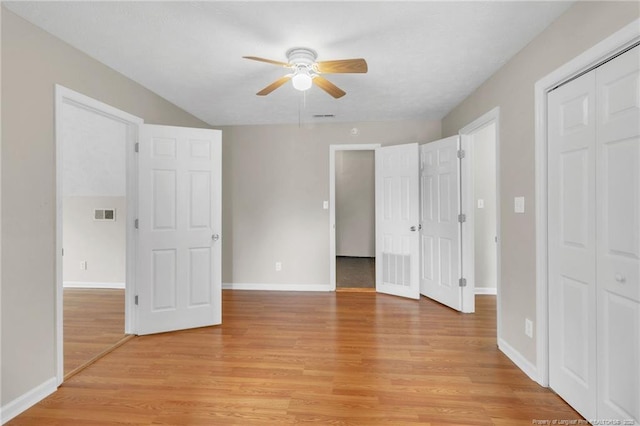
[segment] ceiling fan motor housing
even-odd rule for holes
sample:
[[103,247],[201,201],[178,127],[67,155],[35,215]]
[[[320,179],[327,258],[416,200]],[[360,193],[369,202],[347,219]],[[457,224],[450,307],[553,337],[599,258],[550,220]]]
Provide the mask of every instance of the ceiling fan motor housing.
[[286,55],[289,63],[294,65],[296,68],[300,68],[300,66],[304,66],[308,69],[312,69],[312,65],[316,62],[317,54],[315,50],[309,48],[301,47],[295,47],[287,50]]

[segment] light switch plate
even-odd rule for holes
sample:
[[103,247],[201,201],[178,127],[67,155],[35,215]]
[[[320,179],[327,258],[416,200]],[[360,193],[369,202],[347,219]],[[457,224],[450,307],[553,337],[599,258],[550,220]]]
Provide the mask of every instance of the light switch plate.
[[515,197],[514,200],[514,212],[517,213],[524,213],[525,211],[525,197]]
[[325,210],[329,208],[329,202],[327,201],[323,201],[323,209],[325,209]]
[[483,209],[484,207],[484,199],[478,199],[477,202],[477,208],[479,209]]

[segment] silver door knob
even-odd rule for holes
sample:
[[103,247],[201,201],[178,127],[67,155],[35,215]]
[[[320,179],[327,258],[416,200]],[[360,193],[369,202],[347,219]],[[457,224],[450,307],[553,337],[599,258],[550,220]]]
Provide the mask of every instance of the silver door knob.
[[214,241],[218,241],[220,237],[219,238],[219,234],[213,234],[212,236],[212,240]]
[[614,277],[616,281],[620,283],[624,283],[626,281],[626,277],[623,275],[619,273],[616,273]]
[[410,229],[412,231],[416,231],[416,226],[411,226]]

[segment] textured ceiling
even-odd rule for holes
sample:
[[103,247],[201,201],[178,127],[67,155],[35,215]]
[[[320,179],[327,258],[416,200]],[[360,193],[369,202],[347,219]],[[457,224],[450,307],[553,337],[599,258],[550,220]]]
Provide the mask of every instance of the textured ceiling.
[[[490,1],[460,2],[389,2],[2,2],[5,7],[95,58],[212,125],[288,123],[323,121],[379,121],[403,119],[440,119],[468,95],[570,6],[571,2],[498,2]],[[364,57],[370,66],[367,74],[325,75],[334,83],[346,91],[347,95],[337,101],[315,86],[303,94],[287,84],[266,97],[257,97],[255,93],[288,71],[284,68],[247,60],[241,56],[259,56],[286,62],[285,51],[294,46],[309,46],[318,52],[318,60]],[[313,118],[313,114],[335,114],[335,118]]]

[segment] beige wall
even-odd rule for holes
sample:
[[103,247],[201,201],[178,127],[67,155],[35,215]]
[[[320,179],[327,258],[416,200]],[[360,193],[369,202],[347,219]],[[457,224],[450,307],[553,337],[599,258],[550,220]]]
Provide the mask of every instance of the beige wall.
[[3,8],[1,33],[2,75],[2,253],[2,310],[1,314],[2,360],[1,405],[5,404],[55,376],[54,331],[55,252],[54,84],[60,84],[142,118],[147,122],[197,127],[209,126],[139,85],[23,20]]
[[349,150],[335,152],[335,202],[336,238],[336,256],[375,257],[375,152],[371,150]]
[[[474,275],[476,288],[496,288],[497,282],[497,246],[495,241],[496,233],[496,163],[495,124],[491,123],[474,134],[472,140],[473,147],[474,201],[474,252],[475,268]],[[478,199],[483,199],[484,205],[483,209],[478,207]]]
[[[329,211],[322,208],[323,201],[329,199],[329,144],[379,143],[385,145],[431,141],[440,138],[440,123],[423,121],[398,121],[381,123],[361,123],[284,125],[223,127],[223,283],[322,285],[329,285]],[[276,273],[274,265],[278,261],[282,262],[282,271]],[[355,136],[350,133],[355,126],[360,132]]]
[[[500,161],[499,168],[501,176],[500,198],[501,228],[501,317],[502,336],[505,341],[532,363],[536,364],[535,340],[524,336],[524,318],[536,319],[535,294],[536,273],[535,268],[534,143],[534,86],[535,82],[640,16],[640,2],[579,2],[574,5],[443,119],[443,136],[455,135],[460,129],[496,106],[500,106]],[[513,199],[516,195],[526,197],[526,212],[522,214],[513,214]]]
[[[64,249],[63,264],[63,280],[64,284],[95,283],[105,283],[124,284],[126,279],[125,275],[126,241],[126,197],[87,196],[63,197],[63,245]],[[116,210],[115,221],[94,221],[94,212],[95,208],[112,208]],[[80,262],[86,262],[86,270],[80,267]]]

